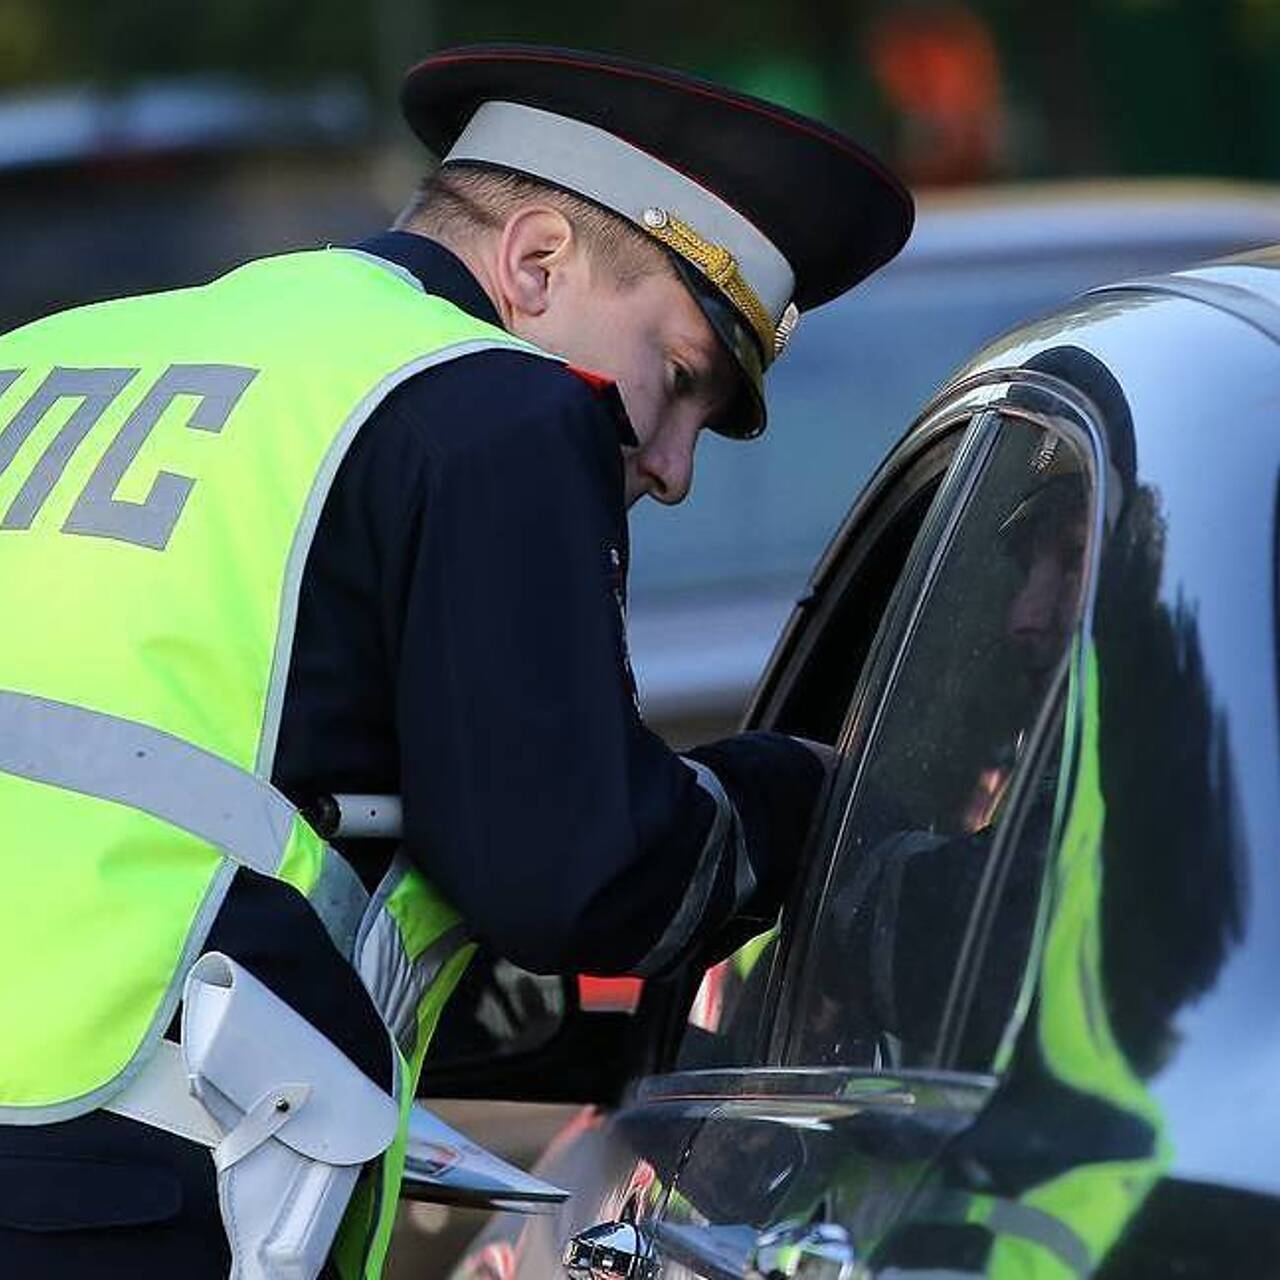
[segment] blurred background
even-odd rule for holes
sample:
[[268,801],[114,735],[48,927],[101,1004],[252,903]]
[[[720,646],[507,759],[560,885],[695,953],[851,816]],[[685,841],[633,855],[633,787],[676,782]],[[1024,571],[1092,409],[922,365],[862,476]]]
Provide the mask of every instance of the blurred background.
[[[787,5],[755,0],[652,0],[633,6],[569,0],[535,6],[510,0],[372,0],[356,5],[330,0],[0,0],[0,332],[54,309],[115,295],[200,282],[250,255],[355,240],[386,225],[431,163],[400,124],[395,102],[402,70],[430,50],[450,44],[512,38],[593,48],[674,64],[823,118],[849,132],[901,173],[919,197],[918,229],[901,258],[851,295],[807,317],[772,375],[771,432],[753,445],[706,440],[692,498],[682,511],[638,510],[634,522],[631,630],[635,662],[649,718],[677,744],[731,728],[810,569],[872,469],[954,367],[1006,328],[1090,286],[1280,239],[1280,58],[1280,0],[809,0]],[[400,1248],[394,1275],[438,1275],[477,1220],[415,1205],[403,1229],[426,1248]],[[531,1159],[564,1115],[464,1106],[452,1118],[517,1159]]]

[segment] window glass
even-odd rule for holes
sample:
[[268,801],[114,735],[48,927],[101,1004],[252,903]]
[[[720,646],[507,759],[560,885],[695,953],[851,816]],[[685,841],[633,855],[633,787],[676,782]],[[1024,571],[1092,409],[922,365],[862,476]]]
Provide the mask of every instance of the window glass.
[[949,1013],[949,1025],[943,1035],[954,1044],[943,1046],[949,1068],[976,1073],[995,1072],[1002,1045],[1019,998],[1027,968],[1044,877],[1063,750],[1063,702],[1060,698],[1043,736],[1043,746],[1026,779],[1026,795],[1007,837],[999,866],[991,868],[985,904],[974,924],[973,971],[965,975],[962,994]]
[[[1079,618],[1090,506],[1085,471],[1065,436],[1010,418],[999,422],[994,442],[904,645],[869,735],[805,967],[791,1059],[804,1065],[931,1066],[952,982],[996,834],[1006,821],[1011,780],[1023,757]],[[1048,838],[1047,809],[1039,844]]]
[[[951,435],[938,441],[904,471],[869,518],[838,573],[843,584],[829,609],[820,610],[809,624],[814,634],[800,645],[794,668],[782,682],[788,691],[765,722],[774,730],[833,744],[850,703],[875,632],[964,428],[959,423]],[[694,996],[676,1058],[678,1070],[749,1065],[759,1059],[766,994],[780,931],[775,927],[746,942],[734,955],[705,970]]]
[[688,1014],[686,1029],[680,1041],[676,1069],[689,1070],[750,1064],[757,1052],[758,1036],[769,975],[777,948],[778,930],[776,926],[748,941],[731,956],[707,969],[703,974]]

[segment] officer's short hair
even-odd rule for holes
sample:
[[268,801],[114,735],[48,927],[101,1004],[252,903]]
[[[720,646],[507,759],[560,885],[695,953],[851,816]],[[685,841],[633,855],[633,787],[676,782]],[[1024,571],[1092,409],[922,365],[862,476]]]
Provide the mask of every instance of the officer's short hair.
[[466,239],[480,229],[498,230],[510,214],[533,199],[550,205],[563,213],[581,237],[593,259],[608,269],[617,283],[625,288],[649,276],[674,270],[661,247],[618,216],[581,197],[518,173],[469,162],[452,162],[427,175],[395,225],[410,228],[445,241]]

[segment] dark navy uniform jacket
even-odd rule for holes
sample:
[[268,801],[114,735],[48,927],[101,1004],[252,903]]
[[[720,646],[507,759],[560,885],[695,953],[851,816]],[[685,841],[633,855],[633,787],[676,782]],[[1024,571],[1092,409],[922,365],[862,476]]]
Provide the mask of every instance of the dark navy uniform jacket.
[[[675,915],[707,839],[716,809],[690,769],[640,722],[626,656],[622,605],[627,547],[621,444],[633,440],[615,390],[598,388],[558,363],[516,351],[489,351],[459,359],[413,377],[388,398],[365,425],[342,466],[319,525],[305,573],[275,781],[297,802],[324,791],[393,792],[403,795],[407,850],[489,948],[538,971],[625,971],[649,953]],[[738,807],[765,898],[786,880],[822,771],[808,751],[773,735],[754,735],[692,753],[714,769]],[[412,272],[428,291],[497,326],[500,318],[474,276],[443,246],[409,232],[390,232],[359,246]],[[386,852],[344,847],[369,880],[382,872]],[[716,895],[704,933],[732,908],[732,892]]]

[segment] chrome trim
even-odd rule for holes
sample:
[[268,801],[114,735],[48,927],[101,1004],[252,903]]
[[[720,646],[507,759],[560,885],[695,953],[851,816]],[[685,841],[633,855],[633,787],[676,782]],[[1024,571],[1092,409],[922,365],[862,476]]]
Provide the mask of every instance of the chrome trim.
[[1085,294],[1085,298],[1127,293],[1152,294],[1175,297],[1201,303],[1240,320],[1280,344],[1280,309],[1262,295],[1241,285],[1189,275],[1174,275],[1167,277],[1140,278],[1090,290]]

